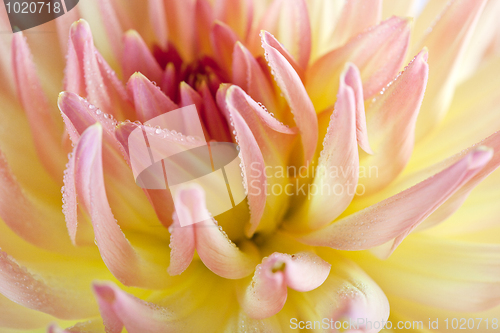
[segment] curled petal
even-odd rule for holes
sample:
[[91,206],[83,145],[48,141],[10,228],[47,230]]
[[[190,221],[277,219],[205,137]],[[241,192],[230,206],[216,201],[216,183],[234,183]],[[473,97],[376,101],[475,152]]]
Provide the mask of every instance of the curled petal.
[[413,151],[415,127],[421,104],[424,97],[429,69],[426,62],[427,58],[427,50],[423,49],[410,63],[403,72],[382,91],[380,96],[376,97],[367,108],[367,123],[369,137],[374,146],[375,153],[370,156],[365,155],[361,157],[360,166],[368,170],[372,167],[376,167],[378,171],[376,177],[367,177],[359,180],[365,189],[365,194],[380,190],[396,178],[407,164]]
[[[217,275],[230,279],[238,279],[250,275],[253,271],[257,263],[257,249],[250,243],[244,243],[241,250],[232,242],[210,216],[205,204],[205,193],[199,185],[194,185],[180,190],[176,199],[176,208],[181,224],[190,224],[200,221],[195,224],[194,231],[194,237],[196,244],[196,249],[200,258],[206,266]],[[189,259],[187,255],[193,251],[189,244],[189,237],[184,240],[188,242],[182,245],[182,261],[187,262]],[[190,230],[182,231],[182,235],[188,235]],[[173,234],[178,232],[173,229]],[[185,268],[184,263],[180,267]],[[186,228],[189,226],[184,226],[180,228]]]
[[464,52],[468,44],[481,13],[486,3],[485,0],[472,1],[464,0],[451,1],[440,15],[438,20],[429,32],[418,45],[418,47],[427,47],[430,53],[428,62],[430,70],[427,93],[423,101],[420,115],[417,122],[417,139],[421,138],[437,125],[444,117],[452,99],[455,88],[455,77],[459,71]]
[[318,139],[318,124],[315,109],[297,73],[283,55],[276,49],[267,43],[266,33],[263,36],[263,46],[266,54],[266,58],[273,72],[278,85],[283,93],[293,113],[295,122],[300,131],[304,153],[304,158],[305,162],[310,161],[314,155]]
[[[330,123],[323,144],[323,149],[319,158],[317,172],[313,182],[309,196],[292,222],[292,224],[306,225],[309,229],[317,229],[329,223],[339,216],[350,203],[354,195],[358,180],[359,159],[358,154],[358,142],[369,150],[366,128],[361,83],[358,70],[354,65],[348,64],[342,75],[335,108],[331,116]],[[334,176],[332,171],[338,169],[342,170]],[[338,187],[342,188],[341,194],[337,194]]]
[[341,47],[326,54],[314,62],[307,73],[306,82],[307,91],[317,110],[323,110],[334,104],[335,98],[334,92],[338,90],[338,80],[345,62],[351,62],[359,68],[363,84],[364,100],[379,92],[397,73],[403,64],[409,43],[410,33],[410,20],[393,17],[364,32]]
[[232,82],[236,85],[242,88],[256,101],[260,102],[267,107],[268,110],[278,111],[278,107],[274,89],[271,82],[270,82],[257,61],[249,51],[245,47],[242,43],[238,42],[234,45],[233,58],[233,67],[232,71],[233,75]]
[[[192,225],[181,226],[178,219],[174,217],[174,221],[169,229],[171,233],[170,242],[170,265],[167,272],[171,275],[178,275],[185,271],[192,261],[195,249],[195,233]],[[182,205],[182,202],[178,202],[176,206]]]
[[493,150],[480,147],[469,153],[452,165],[435,175],[402,192],[379,203],[344,218],[324,228],[299,237],[305,243],[317,246],[327,246],[338,249],[347,250],[362,250],[386,243],[394,239],[388,253],[384,251],[383,255],[390,255],[406,236],[426,218],[470,180],[481,172],[491,159],[493,155]]
[[294,58],[284,46],[270,33],[264,30],[260,32],[261,41],[261,45],[264,38],[267,44],[276,49],[280,53],[284,56],[289,63],[297,73],[302,80],[304,80],[305,73],[305,69],[300,66]]
[[144,41],[138,33],[134,30],[128,30],[123,37],[124,45],[123,55],[121,59],[124,77],[129,78],[134,72],[140,72],[146,76],[150,80],[161,83],[163,71]]
[[75,151],[75,160],[80,162],[75,173],[82,173],[80,177],[83,181],[80,185],[85,196],[82,199],[91,218],[95,236],[96,243],[103,259],[109,269],[120,281],[126,285],[142,286],[148,288],[163,288],[171,282],[165,269],[153,262],[148,261],[141,257],[131,245],[117,223],[110,208],[106,194],[103,175],[102,154],[102,126],[97,123],[88,128],[82,135]]
[[324,261],[316,255],[309,253],[301,253],[293,255],[289,255],[275,252],[270,256],[263,259],[262,264],[257,266],[253,279],[240,298],[241,305],[249,317],[256,319],[262,319],[270,317],[279,312],[283,307],[287,298],[287,287],[302,292],[310,291],[319,287],[327,278],[330,271],[331,265]]

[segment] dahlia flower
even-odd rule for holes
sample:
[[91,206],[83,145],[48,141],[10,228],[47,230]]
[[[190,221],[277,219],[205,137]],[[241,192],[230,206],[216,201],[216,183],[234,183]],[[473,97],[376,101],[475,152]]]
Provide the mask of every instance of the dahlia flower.
[[[415,332],[454,331],[456,322],[478,332],[496,331],[500,314],[500,280],[499,197],[500,131],[500,0],[430,0],[422,10],[418,1],[376,0],[128,0],[83,0],[72,10],[55,20],[24,32],[1,33],[0,80],[0,322],[1,332],[292,332],[301,330],[364,333],[409,329]],[[177,189],[142,187],[132,169],[131,134],[137,129],[163,147],[224,142],[237,143],[240,180],[245,186],[244,200],[225,212],[211,215],[210,202],[219,199],[211,187],[181,183]],[[152,120],[186,106],[197,111],[184,125],[200,120],[202,137],[196,138],[151,125]],[[5,8],[1,5],[1,31],[10,31]]]

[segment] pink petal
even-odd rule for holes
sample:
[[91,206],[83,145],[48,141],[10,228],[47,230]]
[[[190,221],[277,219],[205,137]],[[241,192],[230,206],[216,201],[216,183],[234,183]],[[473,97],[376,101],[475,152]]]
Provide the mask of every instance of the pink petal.
[[275,0],[271,5],[269,9],[264,16],[259,26],[261,29],[266,30],[277,37],[283,45],[290,53],[297,63],[300,68],[305,69],[307,68],[311,51],[311,25],[309,19],[307,4],[305,0],[293,0],[289,1],[279,0]]
[[59,40],[59,44],[61,48],[63,55],[66,55],[68,51],[68,32],[73,22],[77,21],[81,16],[78,5],[64,15],[58,17],[55,21],[57,29]]
[[218,21],[216,21],[213,26],[211,31],[210,38],[211,43],[218,65],[227,73],[231,73],[232,67],[232,55],[235,43],[239,40],[238,36],[232,31],[230,27],[223,23]]
[[451,2],[440,15],[438,20],[429,32],[416,47],[427,47],[430,53],[428,62],[430,70],[427,93],[422,104],[421,112],[417,125],[417,139],[421,138],[442,121],[447,111],[454,93],[456,83],[454,78],[460,69],[464,51],[467,47],[480,15],[487,1],[483,0],[473,1],[458,0]]
[[58,318],[68,320],[89,317],[97,314],[94,300],[88,297],[87,293],[83,290],[74,290],[63,287],[66,283],[53,277],[48,280],[31,273],[24,267],[19,265],[16,261],[3,251],[0,251],[0,293],[15,302],[28,308],[43,312],[54,316]]
[[173,321],[171,312],[165,308],[159,307],[136,298],[132,295],[128,294],[111,284],[94,284],[94,290],[106,328],[106,332],[113,333],[121,333],[124,327],[131,333],[148,332],[154,333],[159,332],[177,332],[180,326]]
[[266,53],[266,58],[274,74],[276,81],[289,105],[294,116],[295,123],[299,129],[301,136],[304,153],[304,159],[306,163],[313,158],[315,152],[318,139],[318,124],[315,109],[297,73],[283,55],[276,49],[267,43],[267,38],[263,38],[263,46]]
[[168,29],[169,33],[169,38],[172,42],[184,61],[189,62],[195,60],[196,56],[195,51],[195,46],[196,16],[192,14],[195,12],[195,1],[175,0],[164,0],[165,2]]
[[367,1],[363,0],[346,1],[339,16],[331,43],[333,49],[333,46],[337,47],[345,44],[350,39],[361,33],[368,28],[377,24],[378,24],[381,18],[382,10],[382,1],[380,0]]
[[[389,316],[389,303],[386,296],[379,286],[371,279],[371,275],[366,274],[357,264],[341,255],[337,252],[330,249],[323,249],[319,251],[322,258],[334,266],[328,277],[320,287],[310,292],[302,294],[300,299],[296,303],[297,308],[306,310],[309,305],[314,303],[316,320],[323,320],[324,317],[334,321],[347,321],[358,322],[358,319],[363,319],[365,324],[359,322],[359,331],[355,330],[356,333],[376,333],[381,330],[373,327],[374,322],[386,322]],[[365,323],[370,320],[372,325]]]
[[[200,258],[206,266],[213,272],[218,275],[228,279],[238,279],[250,275],[253,271],[257,263],[258,257],[258,252],[254,245],[249,242],[243,243],[241,250],[232,242],[222,230],[218,228],[213,219],[207,219],[195,224],[194,233],[194,237],[196,240],[196,249]],[[199,216],[210,216],[205,205],[205,195],[203,190],[199,186],[183,189],[177,199],[185,209],[177,210],[177,214],[184,214],[185,218],[191,220],[196,221],[200,220]],[[190,248],[185,248],[186,253]]]
[[[193,225],[181,226],[178,220],[174,216],[174,221],[172,225],[169,229],[171,233],[170,242],[169,246],[171,250],[170,255],[170,265],[167,272],[171,275],[178,275],[186,270],[192,261],[195,249],[195,235]],[[180,201],[176,206],[183,205]]]
[[148,7],[149,19],[153,28],[153,31],[156,37],[159,46],[163,49],[167,48],[168,42],[168,28],[166,14],[165,4],[163,0],[148,0]]
[[203,123],[206,124],[207,129],[211,135],[211,139],[221,142],[230,142],[231,138],[229,133],[229,129],[225,120],[219,109],[218,109],[212,96],[212,94],[208,88],[206,81],[202,81],[198,88],[198,91],[201,96],[203,100],[203,106],[200,112],[202,116]]
[[278,109],[277,101],[274,88],[258,63],[250,52],[246,49],[244,45],[239,42],[237,42],[234,47],[233,55],[232,82],[236,85],[242,88],[256,101],[260,102],[275,113]]
[[214,20],[214,16],[213,9],[211,3],[207,0],[197,0],[195,5],[196,28],[196,37],[197,52],[200,52],[202,54],[212,54],[212,49],[210,39],[210,34],[211,30]]
[[500,132],[496,132],[496,133],[458,154],[451,159],[453,161],[458,159],[465,154],[470,153],[478,146],[481,147],[487,147],[493,150],[493,155],[490,161],[471,179],[456,192],[425,221],[420,225],[419,230],[423,230],[429,228],[442,222],[450,216],[457,210],[459,209],[472,190],[494,171],[500,166]]
[[112,120],[105,118],[102,112],[95,106],[89,103],[75,93],[67,92],[63,92],[59,95],[58,106],[60,110],[68,132],[73,143],[76,144],[84,131],[96,122],[100,122],[106,133],[113,137],[114,137],[114,126]]
[[72,25],[70,32],[70,38],[65,77],[65,90],[88,98],[90,102],[100,108],[106,113],[116,116],[122,115],[126,118],[131,118],[131,107],[128,102],[125,89],[112,70],[95,48],[93,44],[93,40],[89,26],[87,22],[83,20],[79,20]]
[[257,229],[263,216],[266,204],[266,187],[267,183],[266,179],[264,158],[257,144],[257,141],[242,117],[237,110],[229,103],[230,118],[234,125],[236,133],[235,138],[237,139],[240,146],[242,157],[242,161],[245,167],[244,175],[248,193],[247,197],[250,211],[250,220],[245,231],[248,237],[251,237]]
[[240,39],[244,40],[247,36],[251,28],[253,16],[253,2],[250,0],[216,0],[214,4],[214,11],[215,19],[225,23],[238,35]]
[[26,113],[34,139],[35,146],[40,159],[47,170],[55,179],[59,179],[62,172],[62,167],[64,164],[64,154],[61,148],[60,137],[62,130],[56,121],[55,114],[52,109],[43,90],[36,72],[31,53],[25,38],[22,33],[17,33],[13,35],[12,44],[12,64],[17,91],[19,100]]
[[286,59],[293,68],[298,74],[302,81],[304,81],[305,73],[305,68],[299,65],[292,55],[289,52],[272,34],[264,30],[260,32],[261,44],[264,39],[267,44],[279,51]]
[[146,77],[140,73],[135,73],[130,78],[127,84],[127,90],[130,98],[134,103],[138,121],[145,122],[153,118],[169,111],[177,109],[179,107],[174,103],[155,85]]
[[140,72],[146,76],[150,80],[157,82],[161,82],[163,74],[163,71],[146,44],[139,34],[134,30],[128,30],[123,37],[123,55],[121,59],[123,71],[123,76],[127,78],[131,77],[136,72]]
[[29,194],[24,191],[12,173],[8,165],[4,155],[0,151],[0,217],[6,223],[8,227],[23,239],[41,248],[57,252],[66,251],[72,247],[68,241],[67,231],[64,227],[63,217],[60,213],[59,207],[46,204],[43,200],[35,199],[31,198]]
[[456,163],[435,175],[400,193],[381,202],[333,223],[327,227],[299,237],[305,243],[317,246],[328,246],[336,249],[349,250],[364,250],[387,242],[395,239],[390,249],[389,254],[394,250],[409,233],[465,184],[480,172],[488,163],[492,156],[492,151],[480,148],[471,151]]
[[[358,141],[368,144],[366,132],[362,131],[358,137],[359,128],[366,128],[365,123],[358,127],[358,118],[364,119],[364,107],[362,103],[362,91],[359,72],[355,66],[348,63],[342,75],[335,108],[331,116],[330,123],[323,144],[323,149],[319,158],[317,170],[324,170],[317,173],[311,186],[310,194],[297,214],[295,219],[290,221],[292,225],[305,226],[314,230],[330,223],[342,213],[350,203],[357,190],[359,161],[358,152]],[[333,170],[340,170],[333,175]]]
[[162,77],[161,83],[161,87],[162,91],[164,91],[167,96],[172,96],[175,100],[175,96],[178,96],[178,82],[176,76],[175,65],[172,63],[168,63],[164,72],[163,79]]
[[306,79],[308,93],[317,110],[323,110],[334,104],[335,98],[334,92],[338,89],[338,79],[345,63],[349,61],[356,65],[360,69],[363,85],[364,99],[367,99],[380,91],[399,71],[405,58],[410,36],[410,20],[394,17],[380,23],[372,29],[361,34],[356,38],[351,40],[345,45],[326,54],[314,62],[308,71]]
[[373,147],[376,153],[371,156],[363,156],[360,163],[364,170],[376,167],[378,172],[370,178],[370,171],[367,176],[360,179],[360,183],[364,186],[365,194],[377,191],[385,187],[399,175],[408,162],[413,151],[415,127],[421,104],[424,97],[429,69],[427,63],[427,50],[423,49],[410,63],[401,74],[372,101],[367,108],[368,117],[367,122],[370,140],[377,144]]
[[229,86],[225,93],[221,89],[218,93],[218,105],[223,109],[225,105],[230,106],[240,114],[252,132],[258,144],[258,148],[265,157],[267,165],[281,165],[287,160],[297,133],[297,129],[291,129],[281,123],[270,114],[238,86]]
[[149,288],[162,288],[169,284],[169,279],[165,269],[151,262],[144,260],[133,248],[118,225],[111,211],[106,194],[103,176],[102,153],[102,126],[97,123],[88,128],[82,135],[75,151],[75,159],[78,163],[75,171],[76,177],[82,180],[80,193],[86,194],[82,200],[91,217],[97,246],[106,265],[116,278],[126,285],[131,285]]
[[115,10],[116,6],[112,3],[115,1],[98,0],[97,2],[99,7],[100,15],[104,18],[103,21],[106,31],[108,39],[114,54],[117,59],[121,57],[123,50],[122,36],[125,30],[122,26],[118,18],[118,16]]
[[302,292],[310,291],[319,287],[327,278],[330,271],[331,265],[312,253],[301,253],[293,255],[289,255],[276,252],[271,255],[263,259],[262,263],[257,266],[254,276],[250,284],[240,298],[240,304],[249,317],[256,319],[262,319],[270,317],[279,312],[283,307],[287,298],[287,287]]

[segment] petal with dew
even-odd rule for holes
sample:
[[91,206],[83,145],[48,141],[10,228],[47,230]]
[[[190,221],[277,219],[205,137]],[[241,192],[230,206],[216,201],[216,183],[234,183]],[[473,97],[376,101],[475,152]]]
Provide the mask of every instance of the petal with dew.
[[87,191],[80,191],[86,195],[83,200],[91,218],[95,236],[96,243],[103,259],[109,269],[120,281],[126,285],[140,286],[148,288],[163,288],[171,283],[165,268],[153,262],[145,260],[131,245],[117,223],[110,208],[105,190],[103,175],[102,154],[102,127],[98,122],[88,128],[82,135],[75,151],[75,158],[77,162],[75,174],[82,173],[79,178],[84,181],[79,185]]
[[331,265],[312,253],[301,253],[289,255],[276,252],[263,259],[262,263],[258,265],[252,280],[239,297],[240,303],[243,309],[249,317],[256,319],[262,319],[270,317],[280,311],[283,307],[287,298],[287,287],[298,291],[305,292],[318,288],[327,278],[330,271]]
[[128,79],[134,72],[140,72],[146,76],[150,81],[161,82],[163,74],[163,71],[144,41],[138,33],[134,30],[129,30],[124,34],[123,41],[123,54],[121,60],[123,71],[123,76]]
[[278,102],[275,95],[275,91],[273,86],[254,57],[242,43],[238,42],[234,45],[233,57],[232,82],[236,85],[242,87],[254,100],[263,104],[266,108],[272,112],[278,111]]
[[282,166],[288,158],[296,133],[280,123],[254,101],[237,86],[232,86],[227,89],[225,102],[219,94],[219,104],[227,107],[229,111],[229,122],[234,124],[236,135],[240,143],[245,172],[246,182],[248,186],[248,201],[250,208],[251,218],[246,230],[247,236],[251,236],[257,230],[262,231],[275,228],[278,213],[275,208],[280,196],[267,196],[267,187],[277,183],[283,184],[286,179],[266,178],[265,166]]
[[87,22],[83,20],[79,20],[71,25],[67,61],[67,65],[65,75],[65,90],[71,92],[87,97],[90,102],[100,108],[106,113],[115,116],[122,116],[132,120],[132,112],[127,97],[125,89],[110,67],[94,46],[92,34],[89,26]]
[[[335,107],[323,143],[323,149],[320,155],[316,174],[306,201],[290,222],[292,228],[300,228],[317,229],[328,224],[340,215],[350,203],[356,191],[358,180],[359,159],[358,154],[358,144],[371,152],[367,136],[361,83],[359,72],[355,66],[349,63],[342,74]],[[338,188],[342,189],[338,195]]]
[[[258,259],[258,252],[254,245],[249,242],[243,243],[241,250],[237,247],[217,225],[215,220],[208,218],[210,216],[205,204],[205,193],[199,185],[193,185],[180,190],[176,198],[176,203],[177,213],[184,215],[179,219],[188,225],[180,228],[188,228],[180,233],[187,237],[182,245],[182,249],[176,248],[175,255],[182,250],[181,257],[175,258],[179,264],[174,271],[180,274],[180,270],[186,268],[189,263],[190,259],[188,255],[193,253],[192,243],[195,242],[198,255],[205,265],[214,273],[225,278],[232,279],[238,279],[249,275],[253,272]],[[190,231],[188,226],[195,223],[194,230]],[[173,230],[173,235],[180,234],[178,230]],[[207,219],[200,221],[205,216]],[[172,229],[176,229],[175,223]],[[189,233],[194,231],[193,236]],[[177,241],[175,245],[180,245]],[[196,221],[191,223],[188,221]]]
[[333,105],[335,101],[335,95],[331,93],[338,90],[338,79],[345,63],[349,61],[355,64],[360,70],[363,83],[364,100],[371,97],[380,91],[388,82],[394,78],[401,67],[405,58],[409,43],[410,33],[410,20],[393,17],[382,22],[373,28],[359,35],[340,48],[331,51],[315,61],[307,72],[306,81],[307,91],[317,110],[323,110]]
[[300,131],[304,153],[304,163],[310,161],[314,155],[318,139],[318,123],[314,107],[297,73],[283,55],[278,50],[267,43],[267,39],[264,35],[262,40],[267,59],[277,83],[285,97],[293,113],[295,122]]
[[371,168],[376,168],[376,175],[368,173],[359,180],[365,190],[365,194],[376,192],[394,180],[402,171],[408,162],[413,151],[416,121],[426,88],[429,69],[427,63],[427,52],[424,48],[410,63],[389,85],[381,91],[381,95],[375,98],[366,109],[368,133],[375,152],[372,156],[362,155],[360,159],[360,168],[367,170]]
[[472,151],[444,170],[433,176],[402,192],[379,203],[344,218],[324,228],[299,237],[299,239],[307,244],[318,246],[328,246],[336,249],[349,250],[365,250],[386,243],[394,239],[388,251],[384,248],[378,255],[383,256],[389,256],[408,234],[466,183],[481,172],[491,159],[493,155],[492,149],[480,147]]
[[[169,230],[171,234],[170,242],[169,246],[171,250],[170,255],[170,264],[167,272],[171,275],[178,275],[185,271],[192,261],[195,250],[195,236],[194,229],[192,225],[181,226],[178,219],[174,217],[174,221]],[[182,205],[182,203],[177,203],[177,206]]]

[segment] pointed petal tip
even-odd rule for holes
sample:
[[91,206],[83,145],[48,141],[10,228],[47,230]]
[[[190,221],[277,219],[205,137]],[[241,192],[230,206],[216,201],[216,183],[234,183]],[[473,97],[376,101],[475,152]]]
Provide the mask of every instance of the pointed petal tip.
[[115,301],[116,297],[115,298],[115,293],[112,287],[106,283],[94,282],[92,286],[92,288],[94,292],[98,299],[106,302],[110,304],[111,304]]
[[78,38],[84,40],[91,39],[92,35],[90,26],[87,21],[83,19],[79,19],[72,24],[70,28],[70,34],[71,38]]

